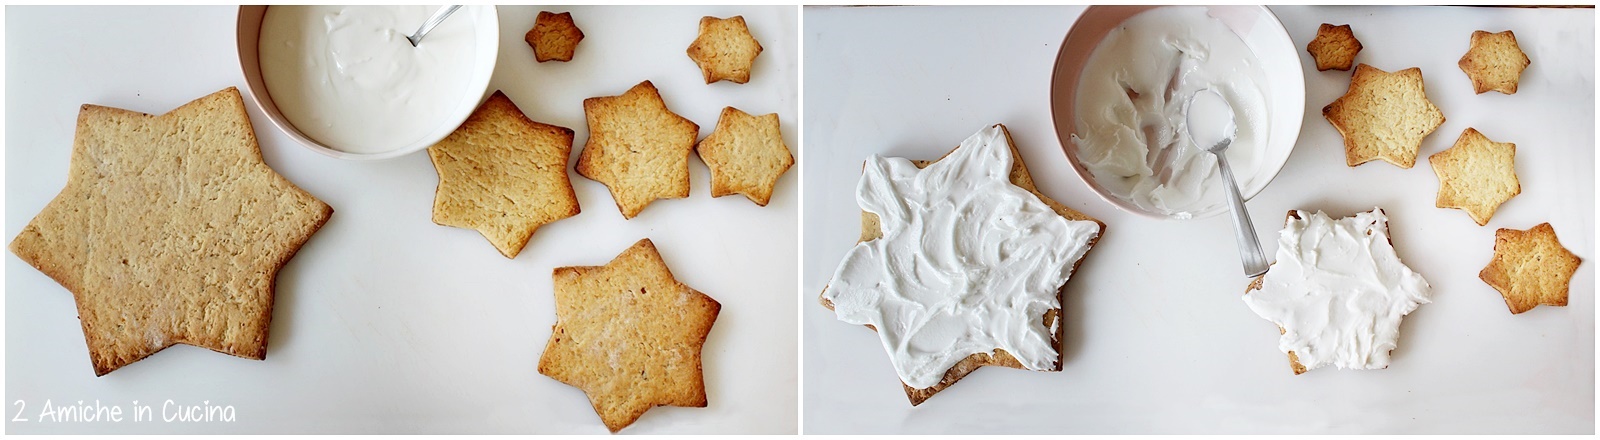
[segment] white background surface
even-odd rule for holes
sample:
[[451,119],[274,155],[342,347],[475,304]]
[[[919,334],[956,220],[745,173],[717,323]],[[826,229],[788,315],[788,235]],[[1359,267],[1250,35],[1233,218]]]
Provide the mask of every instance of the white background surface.
[[[1049,81],[1059,44],[1082,8],[917,8],[805,8],[806,125],[803,302],[805,432],[1118,433],[1440,433],[1594,433],[1595,261],[1594,10],[1298,7],[1274,8],[1289,30],[1307,73],[1306,115],[1297,148],[1279,177],[1248,205],[1269,255],[1287,209],[1320,209],[1340,217],[1381,205],[1391,217],[1390,229],[1401,259],[1431,282],[1435,301],[1406,317],[1390,368],[1373,371],[1320,369],[1295,377],[1277,346],[1278,332],[1239,301],[1246,286],[1226,215],[1186,222],[1150,220],[1121,212],[1098,198],[1072,173],[1050,124]],[[876,337],[866,328],[841,323],[815,300],[859,232],[859,211],[852,197],[862,160],[874,153],[921,159],[936,159],[980,127],[1006,123],[1044,194],[1108,223],[1107,232],[1065,288],[1065,364],[1062,373],[983,368],[913,409]],[[1417,166],[1404,170],[1382,162],[1347,168],[1338,132],[1320,116],[1320,108],[1345,92],[1350,72],[1317,72],[1303,49],[1321,23],[1350,23],[1365,47],[1356,60],[1387,70],[1422,67],[1428,95],[1448,120],[1423,142]],[[1571,284],[1569,307],[1541,307],[1513,317],[1498,293],[1475,276],[1490,259],[1495,228],[1524,228],[1550,221],[1564,244],[1584,260]],[[1522,194],[1505,203],[1486,227],[1477,226],[1463,211],[1433,207],[1437,181],[1425,157],[1449,147],[1467,126],[1497,141],[1516,143]],[[1474,29],[1513,29],[1531,60],[1516,95],[1473,94],[1468,79],[1456,66]]]
[[[424,152],[382,162],[349,162],[326,157],[290,142],[249,102],[250,112],[267,164],[335,208],[333,217],[280,273],[267,361],[247,360],[178,345],[97,379],[93,374],[70,293],[6,252],[5,372],[6,432],[279,432],[427,432],[606,433],[582,391],[536,373],[535,365],[555,322],[550,273],[555,266],[603,264],[640,238],[652,238],[679,280],[721,301],[722,310],[703,350],[709,408],[653,408],[624,433],[794,433],[797,428],[797,345],[794,289],[796,285],[798,178],[794,171],[780,179],[771,203],[762,209],[741,196],[710,198],[708,172],[698,159],[691,160],[692,193],[688,199],[658,201],[633,220],[624,221],[603,185],[571,173],[583,213],[540,228],[516,260],[505,259],[475,231],[434,225],[429,218],[437,178]],[[234,8],[6,8],[6,240],[13,236],[64,186],[78,105],[89,102],[157,114],[228,86],[244,87],[234,48]],[[501,60],[491,87],[502,88],[531,119],[575,129],[574,162],[587,136],[581,99],[622,93],[640,80],[652,79],[672,110],[700,124],[702,137],[710,132],[724,104],[756,114],[778,112],[787,144],[798,153],[796,7],[567,8],[586,35],[572,63],[536,63],[523,38],[538,8],[501,7]],[[706,84],[684,50],[696,36],[699,17],[743,14],[764,48],[749,84]],[[236,423],[40,423],[35,416],[48,398],[56,405],[79,400],[129,407],[134,399],[159,409],[162,401],[235,406]],[[27,422],[12,422],[18,399],[26,402]]]

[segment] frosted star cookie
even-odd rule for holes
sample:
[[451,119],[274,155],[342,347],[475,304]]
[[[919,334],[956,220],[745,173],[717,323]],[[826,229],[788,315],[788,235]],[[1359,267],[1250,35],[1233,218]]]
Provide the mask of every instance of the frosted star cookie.
[[[980,367],[993,365],[1042,371],[1060,371],[1061,330],[1060,290],[1104,230],[1104,224],[1042,196],[1036,189],[1004,126],[995,124],[978,132],[936,163],[874,156],[868,160],[856,196],[864,211],[861,241],[844,258],[820,299],[842,321],[875,329],[912,404],[916,406]],[[958,237],[965,246],[918,243],[918,237]],[[925,255],[916,249],[945,249],[949,254]],[[927,227],[939,227],[945,234],[930,233]],[[890,270],[901,265],[914,267],[906,270]]]
[[699,24],[699,34],[687,50],[688,56],[700,67],[706,84],[726,80],[741,84],[749,82],[754,61],[763,49],[759,43],[750,33],[742,16],[723,19],[707,16],[702,18]]
[[1355,57],[1363,48],[1362,44],[1357,40],[1348,24],[1336,26],[1324,22],[1319,27],[1316,37],[1307,45],[1306,49],[1311,55],[1319,71],[1334,70],[1350,70],[1353,65]]
[[525,116],[506,95],[497,91],[471,115],[464,123],[448,136],[426,150],[439,176],[433,208],[433,221],[438,224],[477,230],[506,258],[515,258],[538,228],[546,224],[576,215],[580,209],[567,173],[567,165],[574,134],[571,129],[535,122]]
[[699,125],[669,110],[657,90],[650,81],[643,81],[619,96],[587,98],[583,102],[589,135],[576,167],[578,174],[606,185],[625,219],[631,219],[652,202],[662,198],[686,198],[690,191],[688,159],[698,134]]
[[1430,302],[1431,288],[1425,279],[1401,262],[1392,245],[1384,211],[1376,209],[1336,220],[1322,212],[1290,211],[1278,241],[1277,261],[1248,287],[1243,299],[1253,312],[1277,325],[1280,331],[1279,348],[1287,354],[1294,374],[1329,365],[1342,369],[1379,369],[1388,367],[1390,351],[1396,347],[1401,319],[1419,306]]
[[1520,185],[1514,168],[1515,144],[1494,142],[1472,128],[1467,127],[1452,147],[1429,157],[1429,162],[1435,172],[1440,184],[1436,201],[1436,207],[1462,209],[1479,225],[1486,225],[1500,205],[1520,193]]
[[1479,273],[1479,278],[1501,293],[1510,312],[1519,315],[1539,305],[1566,306],[1570,280],[1582,260],[1562,246],[1549,223],[1544,223],[1525,231],[1503,228],[1496,231],[1493,260]]
[[712,176],[712,197],[719,197],[741,193],[761,207],[767,205],[778,179],[795,163],[793,157],[783,140],[777,114],[773,113],[755,117],[733,107],[724,107],[713,132],[696,145],[696,152],[709,169]]
[[265,359],[277,273],[330,217],[333,209],[284,178],[265,164],[239,92],[231,86],[159,116],[87,104],[80,110],[66,186],[10,243],[10,251],[72,292],[96,376],[103,375],[175,344],[189,344],[248,359]]
[[538,365],[539,373],[583,390],[608,430],[614,433],[635,422],[647,409],[657,406],[707,407],[701,359],[702,346],[720,310],[719,302],[675,280],[650,239],[642,239],[604,266],[555,268],[553,275],[557,321]]
[[1342,134],[1346,151],[1347,165],[1353,167],[1378,158],[1407,170],[1413,166],[1422,140],[1444,122],[1445,118],[1436,106],[1427,98],[1420,69],[1415,67],[1392,73],[1383,71],[1365,64],[1359,64],[1354,73],[1347,93],[1323,108],[1323,115]]
[[1492,90],[1507,94],[1516,93],[1521,74],[1530,64],[1530,60],[1520,48],[1513,32],[1509,30],[1497,33],[1491,33],[1479,30],[1472,33],[1469,51],[1458,61],[1458,67],[1467,74],[1473,85],[1476,94],[1481,94]]

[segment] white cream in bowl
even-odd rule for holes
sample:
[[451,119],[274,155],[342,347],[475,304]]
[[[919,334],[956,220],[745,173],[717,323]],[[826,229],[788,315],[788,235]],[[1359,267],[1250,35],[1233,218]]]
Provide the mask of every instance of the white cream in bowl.
[[498,25],[472,9],[493,7],[464,7],[431,31],[416,48],[405,38],[436,11],[438,6],[272,6],[267,9],[260,29],[259,54],[262,76],[268,92],[279,111],[302,134],[327,147],[357,157],[388,157],[394,154],[418,150],[440,140],[462,122],[481,98],[492,70],[496,47],[484,51],[482,34],[486,29],[497,34]]
[[1194,93],[1207,89],[1216,90],[1234,109],[1237,134],[1226,154],[1241,188],[1260,188],[1262,179],[1271,179],[1277,168],[1267,169],[1269,130],[1272,125],[1267,76],[1252,49],[1222,21],[1207,14],[1207,8],[1182,6],[1150,9],[1127,19],[1101,39],[1080,73],[1074,107],[1076,131],[1070,138],[1077,148],[1077,160],[1109,194],[1148,212],[1181,219],[1219,212],[1226,206],[1215,157],[1192,144],[1186,129],[1186,103]]

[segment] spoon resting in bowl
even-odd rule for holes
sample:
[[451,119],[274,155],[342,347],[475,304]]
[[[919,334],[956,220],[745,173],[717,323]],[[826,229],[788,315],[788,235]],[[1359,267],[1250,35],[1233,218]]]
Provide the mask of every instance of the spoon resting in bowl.
[[1267,271],[1268,265],[1252,223],[1227,160],[1225,152],[1234,139],[1237,130],[1231,105],[1218,93],[1211,89],[1204,89],[1193,94],[1185,107],[1186,129],[1192,142],[1199,148],[1213,154],[1216,158],[1226,189],[1225,193],[1234,221],[1235,233],[1245,273],[1251,277],[1259,276]]

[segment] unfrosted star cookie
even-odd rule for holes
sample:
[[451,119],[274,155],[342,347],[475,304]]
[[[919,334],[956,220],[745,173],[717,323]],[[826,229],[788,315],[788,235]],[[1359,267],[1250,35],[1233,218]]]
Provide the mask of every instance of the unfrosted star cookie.
[[555,268],[553,275],[557,321],[538,365],[539,373],[583,390],[608,430],[614,433],[635,422],[646,410],[658,406],[707,407],[701,356],[702,347],[721,307],[716,300],[675,280],[651,240],[642,239],[603,266]]
[[[981,130],[937,162],[874,158],[864,172],[863,183],[876,189],[857,192],[863,208],[861,242],[846,256],[820,300],[843,321],[874,328],[894,364],[910,403],[918,405],[984,365],[1059,372],[1062,335],[1060,289],[1104,230],[1104,224],[1039,194],[1003,124]],[[927,256],[932,259],[955,258],[967,270],[941,278],[941,269],[929,268],[916,273],[924,279],[902,283],[873,283],[873,277],[889,274],[886,263],[891,260],[915,265],[919,253],[895,244],[917,235],[916,228],[932,224],[949,225],[948,233],[1028,229],[1023,235],[997,233],[968,240],[972,246],[987,249],[1000,245],[1010,251],[960,257]],[[960,343],[937,340],[948,325],[964,323],[1010,324],[1026,330],[1007,334],[1018,339],[1002,343],[989,329],[946,334],[963,334]],[[897,187],[911,179],[930,184],[921,191],[900,192],[912,210],[883,209],[896,204],[891,200],[873,198],[868,194],[889,195],[896,191],[879,191],[881,183]],[[985,191],[957,215],[951,204],[940,202],[967,185]],[[932,346],[949,349],[918,357],[903,351],[912,343],[925,344],[929,336],[936,338]],[[873,298],[920,298],[937,306],[896,307]],[[901,316],[891,323],[873,320],[873,306],[896,317],[896,311],[921,311],[934,313]],[[981,308],[983,312],[932,321],[939,311],[965,313]],[[1008,272],[1023,269],[1044,271],[1033,278]],[[964,283],[948,282],[970,275],[976,276]],[[906,290],[887,292],[888,286],[899,286]],[[907,216],[920,217],[923,221],[906,221]]]
[[1466,73],[1473,84],[1475,93],[1480,94],[1493,90],[1506,94],[1516,93],[1521,74],[1530,64],[1530,60],[1520,48],[1513,32],[1509,30],[1493,33],[1479,30],[1472,33],[1469,51],[1458,61],[1458,66]]
[[707,84],[723,80],[743,84],[749,81],[754,61],[763,49],[759,43],[751,34],[742,16],[736,16],[726,19],[707,16],[702,18],[699,24],[699,34],[687,50],[687,54],[700,68]]
[[1401,319],[1419,306],[1430,302],[1431,288],[1425,279],[1401,262],[1392,245],[1384,211],[1376,209],[1336,220],[1322,212],[1290,211],[1278,243],[1277,260],[1266,274],[1252,282],[1242,300],[1259,316],[1276,324],[1280,332],[1279,349],[1287,354],[1294,374],[1329,365],[1344,369],[1380,369],[1389,366],[1389,352],[1397,346]]
[[732,107],[724,107],[714,131],[696,145],[696,152],[709,169],[712,177],[712,197],[719,197],[734,194],[742,194],[760,206],[767,206],[778,179],[795,163],[793,157],[783,140],[777,113],[772,113],[756,117]]
[[566,62],[571,60],[575,54],[575,50],[584,37],[583,33],[575,24],[569,11],[557,14],[542,10],[537,16],[534,27],[525,34],[525,41],[534,50],[537,62],[555,61]]
[[1429,157],[1429,162],[1435,172],[1440,184],[1435,205],[1441,208],[1457,208],[1467,212],[1477,224],[1485,226],[1500,205],[1520,193],[1520,185],[1514,168],[1515,144],[1493,142],[1473,128],[1466,128],[1452,147]]
[[103,375],[175,344],[189,344],[248,359],[265,359],[277,273],[330,217],[333,209],[284,178],[265,164],[239,91],[231,86],[159,116],[87,104],[80,110],[66,186],[10,243],[10,251],[72,292],[96,376]]
[[1445,118],[1439,110],[1425,95],[1421,70],[1415,67],[1392,73],[1383,71],[1366,64],[1359,64],[1354,73],[1347,93],[1323,108],[1323,115],[1342,135],[1346,152],[1347,165],[1353,167],[1378,158],[1407,170],[1413,166],[1422,140],[1444,122]]
[[567,172],[567,165],[574,134],[571,129],[536,122],[526,117],[506,95],[497,90],[488,100],[472,113],[466,121],[446,138],[428,148],[428,154],[439,176],[433,208],[433,221],[437,224],[477,230],[506,258],[515,258],[538,228],[546,224],[573,216],[581,211]]
[[1510,312],[1519,315],[1539,305],[1566,306],[1570,281],[1582,260],[1560,244],[1552,226],[1547,222],[1525,231],[1503,228],[1496,231],[1493,260],[1479,273],[1479,278],[1501,293]]
[[643,81],[621,95],[585,99],[583,103],[589,135],[576,167],[578,174],[606,185],[625,219],[631,219],[653,201],[664,198],[686,198],[690,191],[688,159],[700,130],[697,124],[669,110],[654,85],[649,81]]
[[1362,44],[1357,40],[1348,24],[1336,26],[1324,22],[1319,27],[1316,37],[1308,44],[1306,49],[1311,55],[1319,71],[1334,70],[1350,70],[1353,65],[1355,57],[1363,48]]

